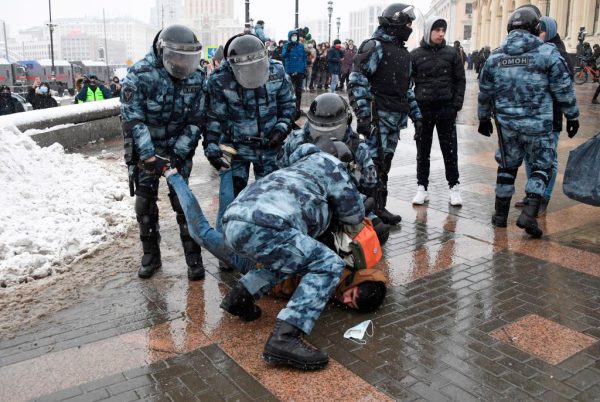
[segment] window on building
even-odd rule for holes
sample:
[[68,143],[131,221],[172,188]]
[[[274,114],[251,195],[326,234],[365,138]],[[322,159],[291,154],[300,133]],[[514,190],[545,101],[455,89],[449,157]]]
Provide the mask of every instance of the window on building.
[[473,11],[472,4],[473,3],[466,3],[465,6],[465,12],[467,15],[472,14],[472,9]]
[[463,39],[466,40],[470,39],[471,38],[472,30],[472,26],[470,25],[465,25],[464,28]]

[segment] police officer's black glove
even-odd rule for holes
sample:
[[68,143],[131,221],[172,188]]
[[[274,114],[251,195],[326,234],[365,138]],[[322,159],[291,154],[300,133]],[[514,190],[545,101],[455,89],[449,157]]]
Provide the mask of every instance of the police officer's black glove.
[[376,206],[376,202],[374,198],[372,197],[368,197],[364,202],[365,215],[367,215],[374,211]]
[[366,137],[369,137],[371,133],[371,120],[368,118],[359,118],[357,122],[357,127],[356,131],[360,134],[362,134]]
[[480,122],[478,130],[479,133],[487,137],[490,137],[493,132],[493,127],[492,123],[490,119],[486,119],[488,120],[480,120]]
[[566,128],[569,138],[573,138],[577,133],[579,128],[579,124],[578,120],[567,120],[567,126]]
[[179,156],[174,152],[173,152],[170,157],[170,167],[176,169],[180,171],[184,164],[184,159]]
[[214,156],[212,157],[207,157],[207,158],[209,162],[217,171],[221,170],[221,168],[228,169],[230,168],[230,166],[223,158]]
[[147,160],[141,163],[141,167],[144,173],[148,175],[152,175],[158,177],[159,177],[167,170],[171,167],[169,159],[155,154],[155,158],[152,162]]
[[413,123],[415,128],[415,131],[414,140],[418,142],[421,138],[423,127],[421,120],[418,120]]
[[210,143],[206,145],[204,152],[207,159],[212,166],[218,171],[222,168],[228,169],[230,166],[223,158],[223,154],[219,147],[216,143]]
[[271,131],[271,136],[267,144],[267,147],[271,149],[277,149],[281,147],[286,137],[286,133],[279,129]]

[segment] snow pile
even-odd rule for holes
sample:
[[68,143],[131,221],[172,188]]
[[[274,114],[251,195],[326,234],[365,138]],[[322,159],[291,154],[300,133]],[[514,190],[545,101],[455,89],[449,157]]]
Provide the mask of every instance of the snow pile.
[[127,186],[125,170],[122,164],[103,162],[77,154],[66,154],[60,144],[55,144],[46,148],[41,148],[13,125],[0,129],[0,287],[48,276],[57,271],[64,270],[64,266],[72,262],[78,257],[94,250],[97,246],[126,231],[135,220]]

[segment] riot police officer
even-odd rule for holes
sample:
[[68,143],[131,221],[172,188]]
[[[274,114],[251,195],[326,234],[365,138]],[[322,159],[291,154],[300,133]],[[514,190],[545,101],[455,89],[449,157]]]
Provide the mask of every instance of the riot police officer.
[[567,133],[571,139],[577,132],[579,112],[568,66],[555,46],[544,42],[538,37],[541,12],[534,6],[523,6],[514,11],[508,21],[508,35],[500,47],[493,52],[481,70],[478,116],[480,121],[478,132],[489,137],[493,131],[491,119],[494,108],[499,130],[499,151],[495,154],[499,165],[497,177],[495,211],[491,222],[498,227],[506,227],[511,198],[515,190],[514,184],[518,168],[526,154],[533,170],[526,184],[527,204],[517,220],[517,226],[536,238],[543,234],[536,221],[542,196],[552,173],[552,165],[556,155],[556,140],[552,133],[553,127],[553,101],[567,118]]
[[422,118],[413,92],[410,88],[411,64],[410,54],[404,45],[412,31],[411,24],[416,18],[413,6],[401,3],[394,3],[384,9],[379,19],[379,27],[370,39],[362,43],[354,60],[353,71],[350,76],[348,85],[351,104],[358,119],[356,131],[366,136],[371,155],[378,168],[380,178],[383,184],[378,200],[378,209],[376,213],[386,224],[398,224],[401,220],[401,216],[390,213],[386,208],[388,175],[399,138],[400,129],[406,127],[409,114],[419,135],[422,128]]
[[293,86],[281,63],[269,59],[267,51],[262,41],[252,34],[242,34],[232,37],[227,43],[224,50],[226,59],[211,75],[207,83],[209,103],[207,134],[203,143],[206,157],[217,170],[221,168],[222,153],[217,144],[222,143],[230,144],[238,151],[232,162],[234,188],[236,195],[247,185],[250,165],[252,163],[255,179],[261,178],[277,169],[276,156],[289,131],[295,111],[295,99]]
[[[151,51],[143,59],[132,66],[123,82],[121,97],[121,111],[125,141],[126,161],[130,170],[130,180],[135,183],[135,208],[143,251],[141,266],[138,272],[139,278],[150,278],[161,265],[159,221],[157,202],[160,175],[165,164],[170,161],[187,180],[192,170],[192,159],[203,129],[205,116],[205,73],[198,68],[202,53],[202,46],[191,29],[181,25],[172,25],[159,32],[155,37]],[[172,207],[176,214],[188,269],[188,280],[201,280],[205,276],[200,247],[190,237],[183,211],[175,192],[170,188],[169,196]]]

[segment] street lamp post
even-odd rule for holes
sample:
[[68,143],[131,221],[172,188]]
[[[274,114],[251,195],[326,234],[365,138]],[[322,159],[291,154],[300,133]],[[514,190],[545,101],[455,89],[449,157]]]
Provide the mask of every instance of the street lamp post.
[[250,0],[245,0],[245,31],[247,32],[251,32],[252,27],[250,21]]
[[53,23],[52,25],[51,8],[51,0],[48,0],[49,4],[49,24],[46,24],[49,26],[50,34],[50,42],[51,64],[51,79],[55,81],[55,68],[54,59],[53,38],[53,33],[55,25]]
[[296,0],[295,3],[295,27],[296,29],[299,28],[299,0]]
[[337,17],[336,21],[337,31],[337,39],[340,39],[340,31],[341,21],[341,17]]
[[327,7],[329,20],[328,28],[329,32],[328,37],[328,42],[331,43],[331,19],[333,11],[333,1],[328,1],[328,9]]

